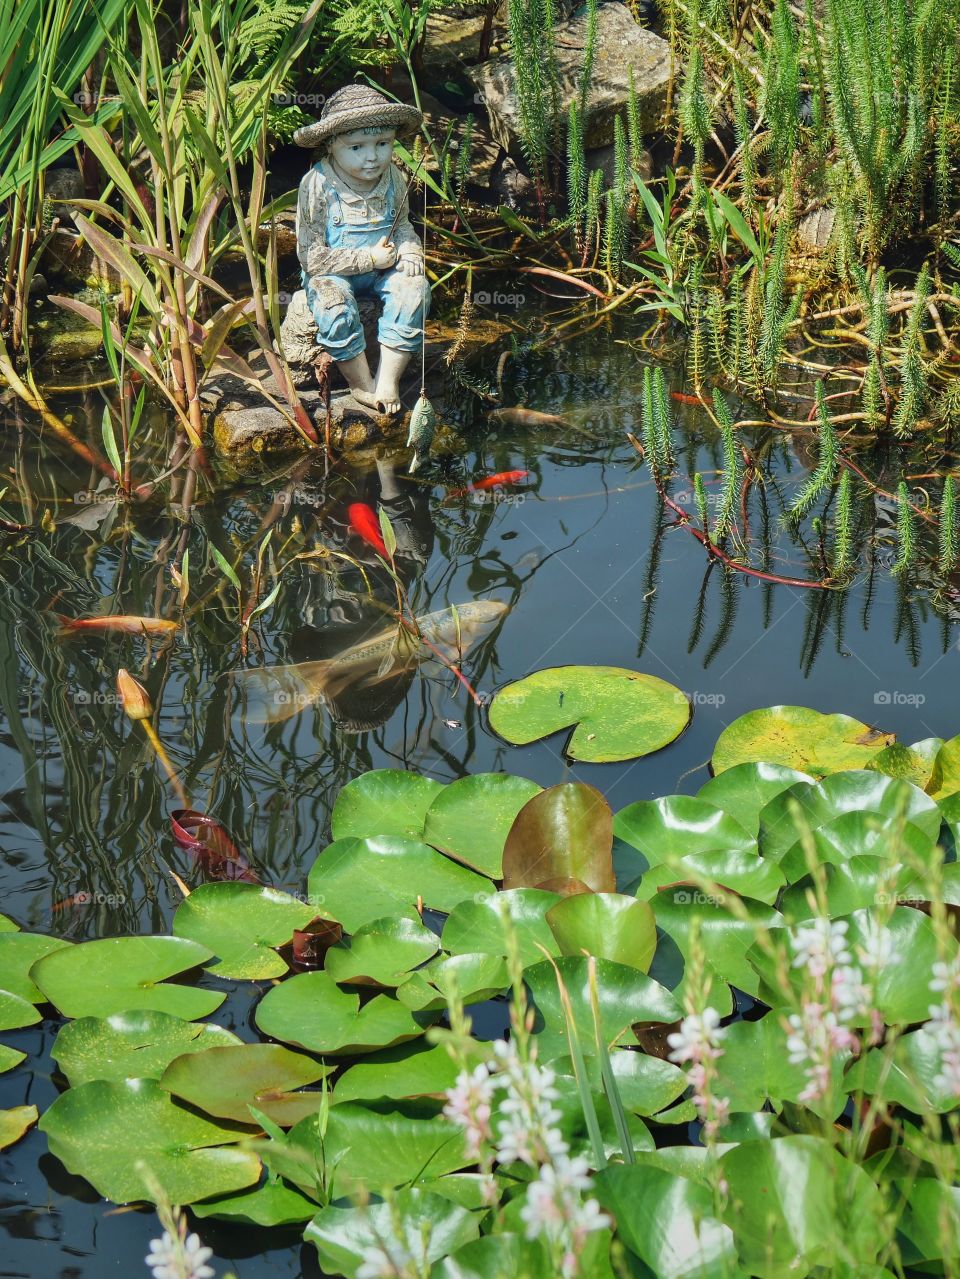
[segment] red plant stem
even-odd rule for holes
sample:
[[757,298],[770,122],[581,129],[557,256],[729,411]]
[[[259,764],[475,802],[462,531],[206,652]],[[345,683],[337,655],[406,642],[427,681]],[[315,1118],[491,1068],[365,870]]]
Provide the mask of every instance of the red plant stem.
[[398,615],[398,619],[402,625],[417,636],[420,642],[430,649],[456,677],[464,687],[477,706],[483,705],[483,700],[457,666],[452,662],[429,640],[423,634],[418,627],[404,617]]

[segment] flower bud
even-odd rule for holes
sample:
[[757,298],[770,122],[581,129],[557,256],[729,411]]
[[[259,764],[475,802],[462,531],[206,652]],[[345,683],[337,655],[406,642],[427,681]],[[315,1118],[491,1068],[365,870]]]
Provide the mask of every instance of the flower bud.
[[120,668],[117,677],[117,687],[125,713],[132,720],[136,721],[150,718],[153,713],[153,708],[149,697],[142,685],[132,678],[125,668]]

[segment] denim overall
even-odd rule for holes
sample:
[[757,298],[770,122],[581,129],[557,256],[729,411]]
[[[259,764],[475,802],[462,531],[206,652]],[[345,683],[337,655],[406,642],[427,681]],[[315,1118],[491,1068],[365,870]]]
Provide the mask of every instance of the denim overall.
[[[363,353],[366,344],[356,299],[360,296],[377,296],[384,306],[378,324],[379,345],[402,351],[420,351],[423,335],[423,322],[430,309],[431,291],[425,275],[408,276],[394,267],[346,276],[327,274],[310,277],[304,272],[303,281],[308,303],[318,328],[317,343],[337,361],[347,361]],[[396,209],[396,176],[391,168],[383,214],[371,222],[358,210],[344,203],[332,185],[326,189],[327,215],[326,233],[328,247],[356,249],[373,245],[389,231]]]

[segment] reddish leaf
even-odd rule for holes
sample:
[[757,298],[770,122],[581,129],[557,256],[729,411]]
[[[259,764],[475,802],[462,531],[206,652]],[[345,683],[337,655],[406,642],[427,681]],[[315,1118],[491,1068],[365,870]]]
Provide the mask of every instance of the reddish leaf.
[[258,878],[222,826],[217,820],[195,810],[179,809],[171,812],[171,825],[174,839],[178,846],[190,852],[208,880],[240,880],[252,883],[260,883]]
[[[584,783],[560,783],[532,797],[518,813],[506,841],[503,860],[504,888],[537,887],[563,881],[578,881],[590,891],[613,893],[616,889],[612,858],[613,816],[605,798],[593,787]],[[569,895],[574,885],[569,884],[556,890]]]

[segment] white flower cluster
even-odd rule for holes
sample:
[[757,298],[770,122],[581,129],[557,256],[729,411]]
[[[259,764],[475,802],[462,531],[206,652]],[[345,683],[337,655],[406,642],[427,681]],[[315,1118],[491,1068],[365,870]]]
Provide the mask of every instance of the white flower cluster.
[[149,1246],[150,1251],[145,1260],[146,1265],[152,1270],[154,1279],[214,1279],[215,1271],[205,1264],[212,1254],[212,1249],[202,1246],[199,1236],[193,1232],[183,1239],[165,1230],[160,1239],[152,1240]]
[[838,1052],[857,1052],[861,1043],[849,1024],[857,1017],[869,1016],[874,1037],[879,1039],[883,1020],[873,1005],[875,984],[882,969],[894,960],[895,950],[889,930],[873,919],[864,931],[856,952],[859,965],[854,964],[847,937],[848,921],[816,918],[792,930],[790,937],[793,953],[792,967],[804,970],[810,986],[802,995],[800,1013],[789,1015],[787,1047],[790,1063],[804,1065],[808,1083],[797,1099],[802,1102],[819,1101],[831,1092],[831,1066]]
[[465,1129],[468,1150],[472,1157],[507,1164],[520,1161],[537,1170],[537,1176],[528,1186],[521,1214],[527,1239],[544,1238],[558,1257],[562,1279],[571,1279],[579,1273],[579,1258],[589,1233],[610,1225],[610,1219],[602,1213],[596,1200],[582,1198],[592,1185],[588,1163],[584,1157],[571,1158],[568,1144],[556,1125],[561,1115],[553,1104],[559,1097],[553,1070],[519,1058],[514,1042],[494,1042],[495,1062],[460,1074],[453,1089],[448,1090],[444,1115]]
[[715,1071],[714,1062],[724,1054],[718,1044],[726,1032],[719,1024],[720,1015],[715,1008],[706,1007],[701,1014],[690,1013],[682,1020],[679,1031],[667,1035],[668,1046],[672,1049],[668,1057],[671,1061],[681,1064],[687,1062],[692,1063],[687,1077],[694,1090],[693,1099],[708,1138],[713,1136],[729,1115],[729,1099],[714,1095],[712,1087]]
[[950,1096],[960,1097],[960,1025],[954,1012],[960,988],[960,959],[955,959],[949,964],[940,962],[933,965],[933,977],[929,984],[930,991],[943,995],[941,1003],[929,1006],[930,1019],[922,1029],[933,1040],[940,1055],[940,1071],[932,1081],[936,1088]]

